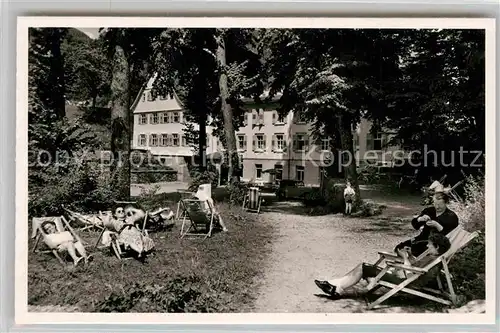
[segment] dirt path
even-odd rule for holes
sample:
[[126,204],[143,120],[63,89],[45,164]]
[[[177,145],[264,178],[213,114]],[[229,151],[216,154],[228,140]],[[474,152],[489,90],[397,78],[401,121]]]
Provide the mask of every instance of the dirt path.
[[[376,250],[389,250],[402,239],[406,238],[412,232],[407,222],[392,223],[368,219],[346,218],[341,215],[318,216],[296,215],[279,212],[263,212],[262,217],[269,223],[275,224],[277,231],[277,238],[274,242],[271,257],[259,289],[254,312],[278,312],[282,313],[305,312],[360,312],[366,310],[366,302],[361,299],[344,299],[334,301],[314,295],[322,292],[314,285],[314,279],[325,279],[341,276],[353,268],[356,264],[364,261],[373,262],[377,260]],[[404,310],[392,307],[391,312]]]

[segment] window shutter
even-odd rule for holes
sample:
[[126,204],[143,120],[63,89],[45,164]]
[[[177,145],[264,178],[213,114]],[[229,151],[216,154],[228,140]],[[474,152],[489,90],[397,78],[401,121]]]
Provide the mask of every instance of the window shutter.
[[[274,151],[276,150],[275,141],[276,143],[276,135],[273,135],[272,137],[271,150]],[[274,115],[273,113],[273,117],[274,119]]]
[[252,150],[255,151],[257,146],[256,141],[256,135],[253,135],[253,137]]
[[256,125],[257,121],[257,112],[254,108],[252,111],[252,125]]
[[266,135],[263,135],[263,139],[264,145],[263,150],[266,151],[267,151],[267,140]]
[[272,124],[274,125],[276,123],[277,115],[276,111],[274,111],[272,115]]
[[368,133],[366,139],[366,150],[373,150],[374,146],[373,137],[371,133]]
[[286,152],[288,147],[287,144],[286,140],[284,138],[283,141],[283,152]]
[[243,138],[243,149],[246,150],[247,148],[247,139],[246,134]]
[[164,123],[164,120],[163,113],[159,113],[159,123],[162,124]]
[[309,150],[309,139],[307,135],[304,135],[304,150],[307,151]]
[[386,134],[382,134],[381,139],[381,146],[382,150],[385,150],[386,148],[386,146],[388,139]]
[[298,148],[298,146],[297,135],[293,135],[293,149],[295,152]]
[[259,109],[259,124],[262,125],[264,124],[264,111],[263,109]]

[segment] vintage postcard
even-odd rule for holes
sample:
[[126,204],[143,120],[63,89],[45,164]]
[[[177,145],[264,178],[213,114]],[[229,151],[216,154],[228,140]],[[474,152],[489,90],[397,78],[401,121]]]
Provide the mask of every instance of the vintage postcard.
[[343,18],[19,17],[17,43],[16,323],[50,323],[345,324],[355,322],[361,324],[495,324],[495,104],[495,21],[490,19]]

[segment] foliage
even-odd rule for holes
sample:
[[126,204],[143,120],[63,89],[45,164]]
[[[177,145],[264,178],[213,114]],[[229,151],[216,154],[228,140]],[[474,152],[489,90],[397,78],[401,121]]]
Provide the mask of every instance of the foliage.
[[116,198],[115,194],[110,185],[105,170],[102,170],[100,165],[97,162],[77,163],[65,166],[49,166],[32,173],[31,176],[29,194],[29,205],[28,210],[29,216],[51,216],[63,214],[62,205],[77,211],[86,212],[95,212],[109,209]]
[[322,190],[318,188],[314,188],[309,191],[305,193],[304,192],[302,203],[303,201],[304,206],[309,207],[325,206],[327,204],[327,200],[324,197],[321,191]]
[[344,198],[343,193],[346,186],[339,184],[337,184],[335,180],[328,178],[325,182],[322,192],[324,199],[326,203],[324,207],[327,207],[329,213],[337,213],[344,212],[345,205],[344,204]]
[[461,224],[465,230],[472,231],[485,231],[485,195],[484,178],[469,176],[466,180],[464,187],[465,187],[465,198],[464,202],[460,202],[452,201],[449,205],[450,209],[454,211],[458,216]]
[[248,193],[248,192],[250,185],[242,182],[234,182],[226,186],[227,192],[228,192],[228,196],[227,198],[230,204],[238,205],[242,205],[245,197]]
[[189,184],[188,190],[195,192],[200,185],[209,183],[212,184],[212,188],[216,188],[218,185],[218,174],[216,170],[212,168],[205,170],[201,170],[197,167],[193,167],[190,171],[191,180]]
[[374,216],[381,215],[383,211],[386,207],[385,205],[381,205],[367,200],[363,200],[361,204],[357,207],[356,211],[352,213],[352,216],[357,217],[370,217]]
[[[129,287],[123,292],[115,292],[106,297],[104,301],[97,305],[96,312],[134,312],[175,313],[183,312],[196,313],[204,313],[220,311],[221,305],[216,291],[210,290],[210,286],[204,286],[200,277],[196,276],[178,276],[171,280],[165,285],[147,285],[143,283],[137,283]],[[167,276],[158,280],[166,280]]]
[[464,202],[451,202],[449,206],[458,216],[461,225],[470,232],[477,231],[481,232],[479,237],[478,237],[466,247],[456,254],[450,264],[450,269],[457,287],[457,292],[465,298],[464,302],[476,299],[485,299],[485,278],[486,274],[485,269],[485,222],[485,195],[484,178],[474,177],[471,176],[467,178],[465,185],[465,198]]

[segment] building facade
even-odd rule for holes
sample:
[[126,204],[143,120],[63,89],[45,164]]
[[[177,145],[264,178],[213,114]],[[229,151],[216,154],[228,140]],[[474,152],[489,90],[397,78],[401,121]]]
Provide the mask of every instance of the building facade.
[[[321,180],[322,168],[332,163],[332,159],[339,158],[331,153],[331,143],[328,137],[314,142],[311,133],[311,125],[292,111],[285,117],[280,117],[273,104],[255,106],[249,105],[244,117],[244,124],[236,132],[237,148],[243,163],[242,181],[265,182],[267,171],[271,169],[275,171],[275,179],[290,179],[303,181],[305,186],[318,186]],[[194,149],[186,144],[184,111],[179,100],[175,95],[153,98],[151,91],[154,80],[153,77],[142,90],[133,105],[134,124],[131,148],[148,150],[154,155],[160,156],[179,172],[179,180],[186,180],[187,165],[195,153]],[[391,134],[383,133],[375,135],[370,134],[371,123],[363,119],[354,131],[354,149],[358,160],[380,161],[387,152],[396,147],[386,147],[385,143],[390,139]],[[212,134],[212,128],[207,126],[207,155],[223,150],[220,140]],[[193,124],[195,130],[197,125]]]

